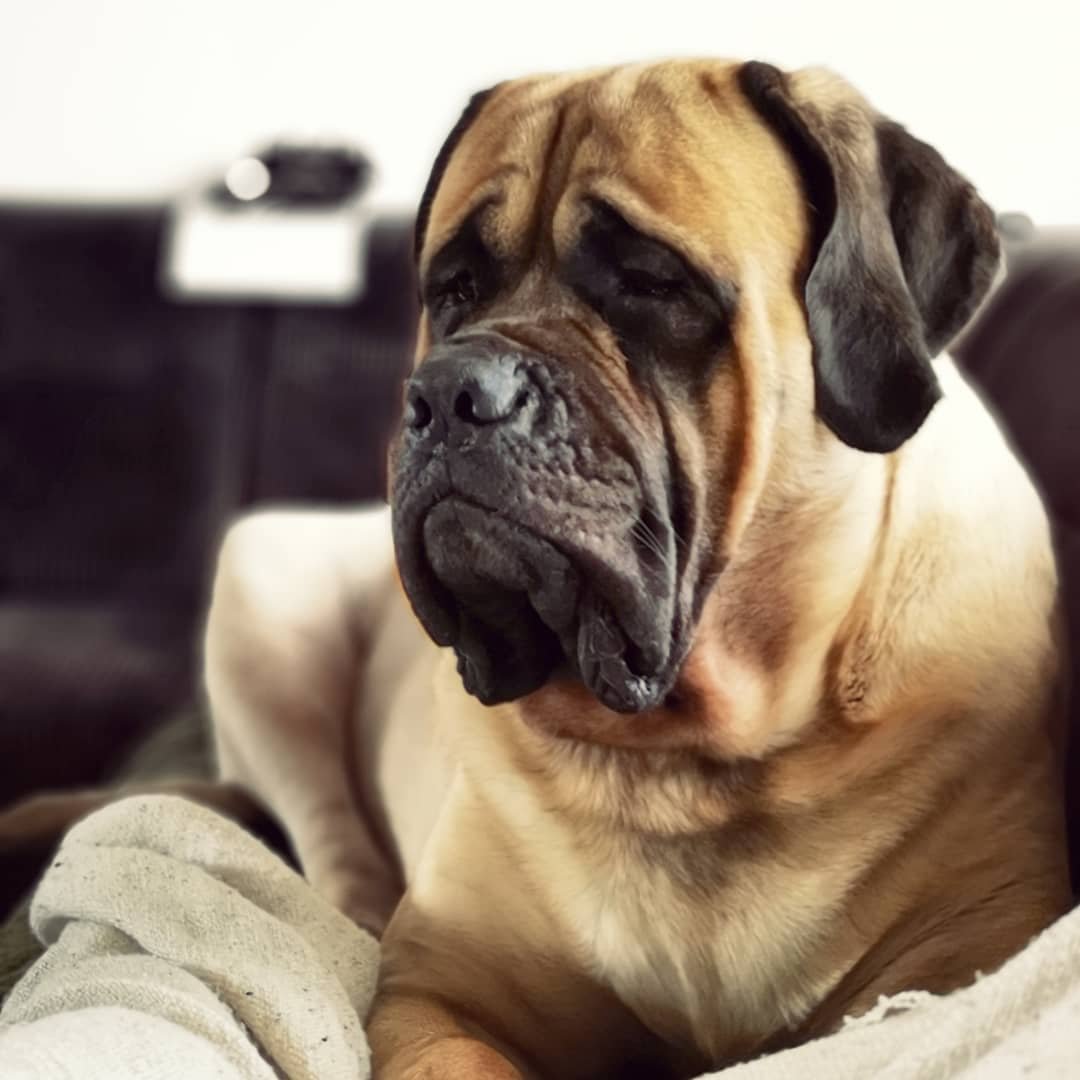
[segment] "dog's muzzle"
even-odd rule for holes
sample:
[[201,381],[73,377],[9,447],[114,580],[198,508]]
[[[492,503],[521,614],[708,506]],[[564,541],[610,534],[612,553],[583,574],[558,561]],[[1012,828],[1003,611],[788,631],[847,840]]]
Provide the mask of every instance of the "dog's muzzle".
[[677,555],[670,521],[666,465],[634,449],[634,433],[620,428],[615,409],[565,364],[524,349],[496,334],[474,335],[437,346],[407,384],[405,416],[392,460],[394,538],[402,583],[419,620],[437,644],[454,647],[465,688],[486,704],[516,699],[540,688],[565,661],[605,705],[632,713],[659,704],[670,689],[685,651],[676,629]]

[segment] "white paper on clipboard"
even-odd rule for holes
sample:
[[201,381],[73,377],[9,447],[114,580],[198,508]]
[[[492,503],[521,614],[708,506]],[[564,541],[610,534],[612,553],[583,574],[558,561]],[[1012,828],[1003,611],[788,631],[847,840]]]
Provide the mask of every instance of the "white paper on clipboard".
[[161,267],[161,283],[166,294],[177,301],[223,301],[348,304],[360,299],[365,287],[368,234],[372,215],[366,201],[358,197],[333,208],[226,204],[215,202],[202,190],[186,195],[173,206],[166,229]]

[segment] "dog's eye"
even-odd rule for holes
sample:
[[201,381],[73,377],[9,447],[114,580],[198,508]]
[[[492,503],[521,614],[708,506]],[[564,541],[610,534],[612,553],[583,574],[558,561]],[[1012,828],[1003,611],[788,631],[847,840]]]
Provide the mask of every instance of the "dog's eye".
[[475,303],[479,296],[479,289],[475,278],[469,269],[461,269],[436,287],[432,299],[438,306],[446,306],[457,307]]
[[677,278],[662,278],[643,270],[631,268],[623,268],[619,273],[618,291],[621,295],[644,299],[660,301],[671,301],[683,295],[684,283]]

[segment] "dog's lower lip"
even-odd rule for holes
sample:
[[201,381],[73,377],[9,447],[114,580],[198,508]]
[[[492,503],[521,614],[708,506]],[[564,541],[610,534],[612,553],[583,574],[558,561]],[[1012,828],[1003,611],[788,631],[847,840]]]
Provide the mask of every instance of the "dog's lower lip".
[[[437,500],[420,515],[417,554],[439,591],[409,595],[422,622],[452,627],[442,643],[454,646],[465,688],[487,705],[514,699],[542,686],[565,649],[559,635],[564,634],[580,588],[577,574],[569,560],[549,542],[508,517],[453,493]],[[432,604],[443,610],[432,613]]]
[[601,703],[617,712],[636,713],[658,705],[669,686],[668,671],[651,667],[610,606],[582,579],[575,559],[560,550],[558,543],[471,497],[447,490],[412,516],[420,560],[431,583],[412,599],[425,626],[446,628],[440,643],[453,645],[459,657],[459,669],[469,691],[489,705],[536,690],[554,676],[556,666],[570,669]]

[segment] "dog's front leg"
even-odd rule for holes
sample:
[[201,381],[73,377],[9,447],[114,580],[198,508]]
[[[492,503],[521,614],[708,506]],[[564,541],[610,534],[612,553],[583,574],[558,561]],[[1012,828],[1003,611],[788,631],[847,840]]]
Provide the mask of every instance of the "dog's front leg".
[[396,912],[383,939],[379,987],[367,1025],[376,1080],[591,1080],[646,1075],[657,1080],[673,1076],[665,1050],[615,996],[590,978],[567,951],[563,935],[549,935],[535,918],[524,890],[515,903],[485,906],[476,893],[475,911],[462,919],[450,915],[437,899],[433,905],[413,903],[408,894]]
[[421,911],[406,895],[384,937],[379,989],[367,1027],[377,1080],[521,1080],[528,1075],[518,1052],[505,1042],[515,1025],[514,1009],[521,1006],[521,992],[508,957],[500,959],[496,928],[492,927],[493,939],[486,941],[474,936],[477,928],[445,924]]
[[474,787],[475,776],[462,769],[451,786],[442,813],[410,885],[383,937],[379,985],[367,1028],[378,1080],[591,1080],[629,1075],[631,1065],[652,1078],[668,1077],[664,1047],[612,991],[595,979],[585,948],[552,884],[573,879],[572,856],[538,820],[526,832],[504,812],[506,800],[522,781],[514,776],[505,787],[483,769],[480,792]]
[[463,1018],[455,1015],[452,1006],[446,1002],[416,994],[388,994],[378,1000],[367,1032],[373,1049],[375,1080],[523,1080],[525,1074],[502,1052],[494,1047],[490,1036],[485,1037]]
[[386,511],[371,513],[274,512],[252,515],[232,527],[220,554],[206,638],[206,674],[221,775],[254,793],[282,822],[295,848],[305,874],[317,891],[361,924],[379,934],[401,894],[400,874],[354,784],[350,730],[357,673],[369,648],[392,584],[392,555]]

